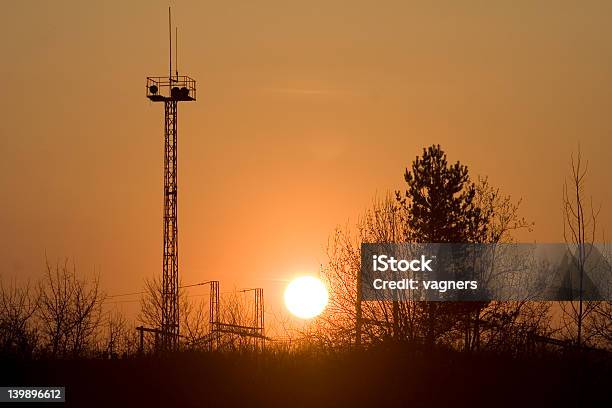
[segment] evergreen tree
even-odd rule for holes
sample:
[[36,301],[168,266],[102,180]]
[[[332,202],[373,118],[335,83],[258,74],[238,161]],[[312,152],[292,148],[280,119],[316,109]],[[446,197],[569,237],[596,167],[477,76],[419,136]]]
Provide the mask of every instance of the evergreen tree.
[[[470,181],[468,168],[458,162],[449,166],[445,153],[438,144],[424,149],[422,158],[417,156],[412,165],[411,170],[406,170],[405,177],[408,187],[403,197],[398,191],[396,195],[405,216],[405,241],[416,243],[471,243],[484,242],[487,237],[487,227],[493,212],[481,209],[475,202],[476,190],[474,183]],[[477,313],[485,304],[458,302],[427,302],[418,302],[426,345],[431,348],[440,336],[447,332],[459,321],[465,320],[468,328],[471,313]]]
[[487,232],[487,225],[491,214],[484,211],[475,204],[476,187],[470,180],[467,166],[462,165],[458,162],[449,166],[446,155],[439,145],[432,145],[423,151],[422,158],[417,157],[412,164],[412,170],[406,170],[405,177],[408,187],[403,197],[399,192],[396,193],[398,201],[405,211],[407,228],[405,237],[407,242],[446,243],[464,243],[481,242],[485,239]]

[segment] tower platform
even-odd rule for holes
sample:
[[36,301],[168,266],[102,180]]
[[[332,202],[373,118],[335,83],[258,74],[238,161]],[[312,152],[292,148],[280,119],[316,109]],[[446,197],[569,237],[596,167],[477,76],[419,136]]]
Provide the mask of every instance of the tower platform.
[[184,76],[172,77],[173,78],[164,77],[147,77],[146,84],[146,95],[152,102],[179,101],[196,101],[196,81],[190,77],[182,75]]

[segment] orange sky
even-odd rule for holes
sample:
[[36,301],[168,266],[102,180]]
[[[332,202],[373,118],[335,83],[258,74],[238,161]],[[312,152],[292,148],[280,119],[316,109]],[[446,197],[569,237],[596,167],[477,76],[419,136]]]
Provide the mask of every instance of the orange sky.
[[[571,152],[579,143],[590,162],[589,190],[602,208],[600,227],[612,234],[610,166],[612,143],[610,113],[612,94],[611,2],[435,2],[312,1],[298,5],[283,1],[172,2],[180,39],[179,69],[198,80],[198,101],[179,106],[179,209],[181,278],[186,283],[219,278],[222,288],[264,286],[268,305],[279,307],[284,282],[296,274],[317,272],[328,235],[334,227],[356,217],[377,193],[402,187],[404,169],[426,144],[440,143],[454,160],[468,164],[473,175],[486,175],[507,193],[524,199],[523,215],[537,223],[534,233],[522,239],[562,241],[561,191]],[[2,97],[0,101],[0,189],[2,196],[0,251],[2,276],[38,277],[46,254],[51,261],[69,256],[83,272],[101,271],[103,286],[109,294],[139,291],[144,277],[161,273],[162,147],[163,105],[151,103],[144,96],[145,76],[167,73],[167,2],[14,1],[4,4],[0,38]]]

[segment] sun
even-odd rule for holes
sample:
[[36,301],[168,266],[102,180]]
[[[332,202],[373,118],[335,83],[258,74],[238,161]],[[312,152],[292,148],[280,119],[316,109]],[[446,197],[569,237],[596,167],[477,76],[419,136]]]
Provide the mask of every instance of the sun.
[[309,319],[315,317],[321,313],[327,305],[329,298],[327,288],[320,279],[310,276],[305,276],[297,278],[290,282],[285,290],[284,295],[285,304],[288,310],[294,315],[303,319]]

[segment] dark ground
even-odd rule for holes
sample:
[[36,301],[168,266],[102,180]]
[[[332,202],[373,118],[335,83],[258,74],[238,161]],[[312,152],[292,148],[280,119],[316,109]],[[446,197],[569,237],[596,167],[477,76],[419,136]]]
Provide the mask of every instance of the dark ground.
[[[110,360],[16,361],[0,361],[0,385],[66,386],[66,406],[83,407],[102,406],[160,407],[259,406],[307,407],[331,406],[336,407],[420,406],[434,407],[492,406],[612,406],[612,363],[609,354],[596,356],[556,355],[526,359],[513,359],[496,356],[470,356],[454,352],[440,351],[430,354],[413,354],[399,348],[330,354],[302,353],[295,355],[279,354],[275,355],[183,353],[169,356]],[[42,402],[32,406],[43,407]]]

